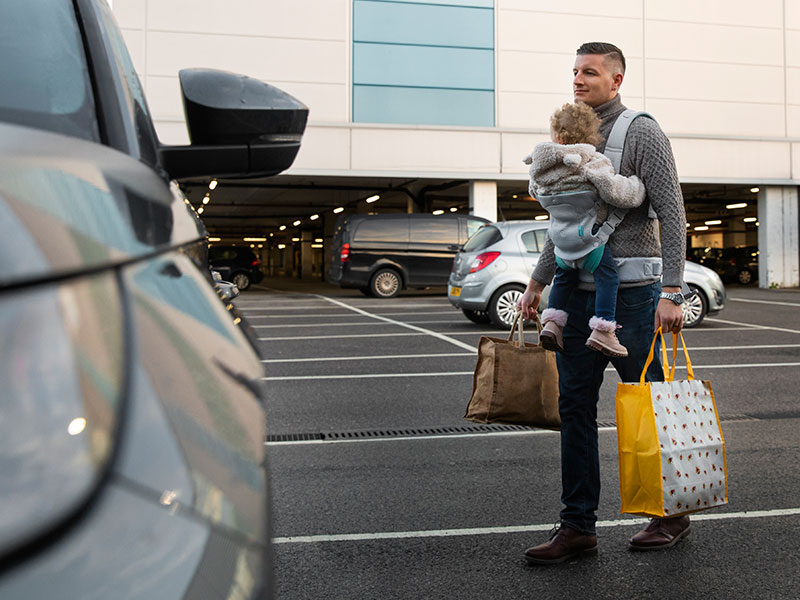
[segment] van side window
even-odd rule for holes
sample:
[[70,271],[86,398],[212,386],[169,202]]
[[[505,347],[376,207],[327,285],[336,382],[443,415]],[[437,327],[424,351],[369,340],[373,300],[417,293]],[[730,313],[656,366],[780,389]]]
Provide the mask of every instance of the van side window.
[[412,242],[421,243],[456,244],[459,242],[458,223],[457,219],[442,219],[434,218],[424,219],[411,219],[411,231],[410,238]]
[[391,219],[381,220],[366,219],[359,224],[356,230],[353,240],[355,242],[408,242],[408,218],[402,218],[400,219]]
[[537,241],[536,236],[537,231],[527,231],[521,235],[521,239],[527,251],[534,253],[538,253],[540,247]]
[[472,219],[467,218],[467,240],[478,230],[487,224],[483,221]]

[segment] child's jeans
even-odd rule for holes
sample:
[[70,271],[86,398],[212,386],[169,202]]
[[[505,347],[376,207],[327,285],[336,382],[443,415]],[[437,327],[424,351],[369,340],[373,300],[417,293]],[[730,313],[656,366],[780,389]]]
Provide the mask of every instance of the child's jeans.
[[[617,295],[619,284],[619,277],[615,261],[608,244],[606,244],[600,263],[593,274],[596,291],[595,296],[595,316],[610,321],[615,321]],[[566,310],[569,297],[578,284],[578,269],[564,269],[560,266],[557,266],[548,301],[548,308]]]

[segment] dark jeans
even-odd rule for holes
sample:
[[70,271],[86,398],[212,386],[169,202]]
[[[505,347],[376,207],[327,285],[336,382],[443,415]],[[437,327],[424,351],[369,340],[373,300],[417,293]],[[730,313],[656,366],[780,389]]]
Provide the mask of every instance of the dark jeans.
[[[653,339],[655,310],[661,288],[660,282],[645,286],[620,289],[618,294],[616,320],[622,327],[617,332],[618,339],[628,350],[628,358],[611,358],[584,345],[590,333],[588,323],[595,306],[595,293],[576,289],[571,296],[566,309],[570,316],[563,335],[564,352],[557,355],[559,378],[559,410],[562,422],[561,431],[562,501],[564,507],[560,515],[563,524],[586,534],[595,535],[596,512],[599,504],[600,482],[598,444],[597,407],[604,371],[610,360],[624,382],[638,381]],[[661,363],[654,359],[647,373],[647,381],[663,381]]]
[[[593,274],[596,291],[595,298],[594,315],[601,318],[611,321],[615,320],[617,293],[619,285],[619,277],[613,255],[608,245],[606,245],[600,262]],[[566,310],[568,314],[572,314],[567,308],[570,295],[577,287],[579,269],[567,269],[557,266],[555,276],[548,299],[548,308]]]

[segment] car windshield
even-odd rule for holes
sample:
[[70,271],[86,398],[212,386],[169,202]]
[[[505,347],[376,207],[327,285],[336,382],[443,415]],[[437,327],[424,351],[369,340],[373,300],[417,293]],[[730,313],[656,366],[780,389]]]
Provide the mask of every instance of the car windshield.
[[70,0],[26,0],[22,2],[0,2],[0,82],[0,120],[22,125],[40,128],[99,142],[99,134],[88,68],[75,13]]
[[474,234],[469,239],[463,246],[463,251],[468,252],[479,251],[484,249],[502,239],[502,235],[496,227],[492,226],[485,226],[480,229]]

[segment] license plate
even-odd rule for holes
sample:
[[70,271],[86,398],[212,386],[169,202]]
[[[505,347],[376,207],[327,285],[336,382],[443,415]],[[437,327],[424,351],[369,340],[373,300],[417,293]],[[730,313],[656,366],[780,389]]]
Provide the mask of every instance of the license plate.
[[461,292],[461,287],[451,287],[450,291],[450,295],[456,297],[460,296]]

